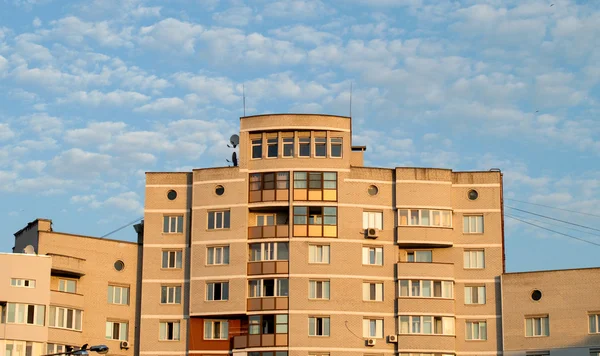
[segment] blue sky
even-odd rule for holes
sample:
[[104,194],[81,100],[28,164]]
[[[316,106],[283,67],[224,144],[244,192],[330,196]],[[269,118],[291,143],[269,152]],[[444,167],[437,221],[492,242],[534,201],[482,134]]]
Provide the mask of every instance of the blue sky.
[[[172,1],[116,0],[65,1],[51,0],[0,0],[0,251],[11,251],[14,232],[36,217],[52,218],[55,230],[100,236],[142,215],[144,172],[182,170],[226,164],[228,136],[237,131],[242,110],[242,83],[246,89],[247,114],[278,112],[311,112],[347,115],[350,82],[353,86],[354,143],[368,146],[364,163],[374,166],[422,166],[472,170],[502,169],[505,173],[505,197],[599,215],[600,195],[600,3],[593,1],[541,0],[524,1],[334,0],[252,0],[176,0]],[[506,225],[507,270],[511,271],[596,266],[600,247],[558,236],[507,218]],[[507,200],[508,205],[600,229],[600,217],[575,214]],[[588,233],[542,224],[547,227],[600,243],[600,232],[578,228]],[[129,227],[111,237],[134,240],[134,230]],[[514,216],[542,219],[512,210]]]

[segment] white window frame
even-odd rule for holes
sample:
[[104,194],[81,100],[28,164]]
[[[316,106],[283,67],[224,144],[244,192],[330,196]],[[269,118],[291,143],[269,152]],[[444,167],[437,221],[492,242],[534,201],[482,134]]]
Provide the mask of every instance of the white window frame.
[[[44,326],[45,322],[46,306],[44,305],[27,304],[19,303],[7,303],[3,308],[2,312],[6,314],[2,316],[4,320],[7,324],[14,324],[31,325]],[[29,307],[33,305],[33,323],[28,323],[29,315]],[[14,311],[12,314],[12,318],[9,310],[14,309]],[[19,320],[22,314],[22,322]]]
[[[204,340],[228,340],[229,336],[229,328],[227,320],[204,320],[204,334],[203,336]],[[213,332],[217,330],[217,326],[218,324],[219,335],[215,336],[215,332]]]
[[[212,281],[206,283],[206,291],[205,295],[206,301],[225,301],[229,300],[229,281]],[[215,299],[215,291],[218,284],[221,291],[221,299]],[[212,289],[212,295],[210,294]]]
[[[426,315],[402,315],[398,317],[399,334],[408,334],[431,335],[455,335],[455,318],[453,317],[436,316]],[[441,320],[442,326],[442,333],[436,333],[436,319]],[[426,332],[426,327],[427,323],[430,327],[431,332]],[[418,326],[418,332],[413,331],[415,326]],[[403,326],[407,327],[403,330]]]
[[330,245],[312,244],[309,247],[309,264],[330,264],[330,252],[331,248]]
[[46,347],[47,353],[47,354],[62,353],[66,351],[66,345],[53,343],[47,343]]
[[222,245],[220,246],[208,246],[206,251],[207,259],[206,265],[228,265],[230,261],[230,245]]
[[[83,311],[71,308],[67,308],[56,306],[51,305],[49,309],[48,320],[49,318],[48,326],[52,328],[57,328],[62,329],[82,331]],[[70,309],[72,312],[72,320],[71,320],[73,327],[71,328],[67,327],[68,321],[68,312]],[[59,319],[61,309],[63,312],[63,318],[62,322],[63,326],[60,326]],[[50,316],[54,308],[54,321]],[[77,328],[77,324],[78,314],[79,316],[79,328]]]
[[[308,318],[309,328],[308,336],[315,337],[329,337],[331,328],[330,321],[330,317],[326,316],[311,316]],[[318,329],[320,323],[321,334],[317,334]],[[311,327],[313,332],[311,335]]]
[[[249,249],[249,262],[275,261],[289,261],[289,242],[265,242],[263,243],[250,243],[248,247]],[[252,245],[260,245],[260,260],[253,259],[252,249]],[[287,258],[280,256],[279,251],[280,244],[287,245]]]
[[[454,287],[452,281],[440,280],[419,280],[401,279],[398,283],[399,290],[398,291],[398,296],[403,298],[406,297],[432,298],[439,299],[453,299],[453,293]],[[435,296],[435,287],[436,283],[440,283],[441,292],[441,296]],[[419,293],[415,295],[413,286],[415,282],[418,283],[418,287]],[[429,283],[430,293],[428,297],[423,291],[428,288],[423,288]],[[403,293],[402,288],[406,283],[406,287],[407,293]]]
[[[180,321],[161,321],[159,324],[159,341],[179,341],[180,339],[181,326]],[[169,338],[169,328],[172,328],[172,338]],[[170,323],[173,326],[169,327]]]
[[182,289],[181,285],[162,285],[161,288],[160,304],[181,304],[182,296]]
[[[313,138],[314,144],[314,157],[317,158],[327,158],[329,153],[328,141],[326,136],[315,135],[314,140]],[[319,145],[324,146],[325,150],[324,155],[317,155],[317,146]]]
[[379,339],[383,338],[383,319],[363,319],[363,337],[366,338],[379,338]]
[[[362,264],[372,266],[383,266],[384,261],[383,250],[383,246],[362,246]],[[372,259],[374,263],[371,263]],[[370,258],[373,257],[373,259]]]
[[[106,330],[105,335],[106,339],[111,340],[128,341],[128,332],[129,328],[128,326],[128,322],[118,321],[106,321]],[[115,340],[114,335],[114,329],[116,325],[118,329],[118,336]]]
[[[77,280],[71,279],[60,278],[59,280],[58,278],[58,291],[67,293],[71,293],[76,294],[77,292]],[[69,284],[73,287],[73,291],[70,291]]]
[[36,284],[36,280],[30,279],[11,278],[11,285],[12,287],[29,288],[35,288]]
[[[267,134],[266,141],[266,151],[265,149],[266,157],[264,158],[271,159],[278,158],[279,156],[279,137],[278,133],[274,133],[275,136],[270,136],[270,134]],[[269,149],[272,145],[276,147],[276,151],[275,156],[270,156],[269,153]],[[274,139],[274,144],[273,142]]]
[[[292,132],[292,136],[285,136],[285,132],[282,137],[282,157],[284,157],[289,158],[294,157],[295,151],[295,138]],[[291,151],[291,155],[286,155],[286,146],[289,146],[290,144],[292,149]]]
[[108,304],[125,305],[129,305],[129,296],[130,288],[125,286],[109,285],[108,288]]
[[[384,282],[363,282],[363,301],[367,301],[382,302],[384,298]],[[374,290],[374,295],[372,294]]]
[[463,215],[463,234],[484,234],[484,215]]
[[[414,263],[432,263],[433,259],[433,254],[432,250],[413,250],[407,252],[407,262]],[[423,257],[423,253],[424,254],[429,257],[427,261],[422,261]],[[410,261],[411,259],[412,257],[412,261]]]
[[[486,286],[464,286],[464,301],[465,305],[481,305],[486,304]],[[476,300],[473,300],[473,296],[476,296]]]
[[[248,298],[278,297],[289,297],[289,282],[288,278],[266,278],[264,279],[254,279],[248,280]],[[274,296],[265,296],[264,280],[273,280]],[[282,285],[287,283],[287,293],[282,294]],[[257,294],[251,297],[251,295],[254,290]],[[285,281],[285,283],[282,282]]]
[[[182,265],[183,251],[181,250],[162,250],[162,254],[161,267],[163,269],[181,269]],[[165,257],[165,252],[166,254],[166,260]]]
[[[230,229],[231,219],[231,214],[230,210],[226,209],[224,210],[215,210],[207,212],[207,230],[219,230]],[[212,213],[213,215],[213,228],[210,227],[210,219]],[[218,217],[221,216],[221,226],[218,225]]]
[[376,228],[380,230],[384,229],[383,228],[383,212],[379,211],[363,211],[363,229]]
[[[343,137],[330,137],[329,142],[329,157],[334,158],[342,158],[343,156]],[[333,155],[333,147],[335,146],[340,146],[340,154],[339,156]]]
[[[314,300],[330,300],[330,280],[309,280],[309,299]],[[319,289],[320,284],[321,296],[319,297],[318,293]]]
[[[183,215],[164,215],[163,218],[163,233],[166,234],[179,234],[183,233]],[[168,222],[168,227],[167,231],[165,231],[165,218]],[[181,227],[181,231],[179,231],[180,229]],[[172,225],[175,224],[175,226]]]
[[600,313],[590,313],[589,315],[588,313],[589,329],[589,334],[596,334],[600,333]]
[[464,250],[464,269],[485,269],[485,250]]
[[[549,317],[547,314],[542,316],[525,316],[525,337],[546,337],[550,336],[550,332]],[[540,334],[538,334],[535,325],[539,320],[540,326]],[[528,336],[528,324],[531,323],[531,328],[532,334]]]
[[[487,340],[487,321],[481,320],[474,320],[472,321],[466,321],[465,328],[465,339],[469,341],[474,340],[480,340],[482,341]],[[469,334],[469,327],[471,331]]]
[[[451,210],[423,209],[398,209],[398,226],[410,226],[433,227],[452,228],[453,224],[453,215]],[[402,224],[402,216],[406,213],[407,220],[407,224]],[[435,216],[439,215],[440,224],[434,224]],[[448,220],[449,224],[444,224],[444,214],[449,218]],[[413,221],[412,217],[416,211],[417,215],[417,222]],[[426,218],[428,222],[424,223],[423,217],[427,217]]]

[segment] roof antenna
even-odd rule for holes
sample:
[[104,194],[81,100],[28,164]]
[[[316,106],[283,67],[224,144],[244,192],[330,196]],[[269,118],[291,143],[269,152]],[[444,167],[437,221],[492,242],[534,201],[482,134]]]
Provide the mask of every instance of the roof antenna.
[[245,98],[245,87],[243,83],[243,114],[245,118],[246,114],[246,110],[245,112],[246,107]]
[[349,105],[350,119],[352,116],[352,82],[349,84],[351,84],[350,89],[350,96]]

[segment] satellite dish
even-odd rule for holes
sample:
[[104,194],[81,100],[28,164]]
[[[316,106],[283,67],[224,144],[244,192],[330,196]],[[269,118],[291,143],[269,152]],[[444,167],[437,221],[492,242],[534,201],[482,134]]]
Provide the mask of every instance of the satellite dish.
[[23,253],[28,254],[35,254],[35,249],[32,245],[28,245],[23,249]]
[[239,136],[236,134],[235,134],[230,137],[230,141],[234,148],[239,144]]

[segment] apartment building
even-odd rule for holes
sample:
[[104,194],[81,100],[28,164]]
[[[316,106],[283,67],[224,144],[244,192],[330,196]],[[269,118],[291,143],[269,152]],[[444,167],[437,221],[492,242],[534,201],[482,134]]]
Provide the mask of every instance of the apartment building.
[[447,169],[363,167],[364,146],[353,146],[351,118],[338,116],[285,114],[252,116],[240,118],[239,166],[201,169],[190,172],[147,172],[143,251],[140,355],[336,356],[381,355],[499,355],[502,350],[500,279],[504,269],[502,202],[502,176],[499,171],[455,172]]
[[513,273],[507,273],[502,276],[502,286],[504,354],[508,356],[529,355],[533,356],[550,355],[565,356],[569,355],[598,356],[600,352],[600,297],[598,293],[600,282],[600,268]]
[[139,323],[138,299],[140,294],[141,264],[138,260],[140,245],[135,243],[76,235],[53,231],[51,219],[36,219],[15,234],[14,254],[0,255],[0,302],[2,309],[2,324],[0,328],[0,338],[6,347],[0,348],[0,356],[35,356],[48,353],[63,352],[67,346],[79,347],[84,344],[94,345],[103,344],[109,346],[109,355],[131,356],[137,353],[136,343]]

